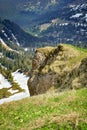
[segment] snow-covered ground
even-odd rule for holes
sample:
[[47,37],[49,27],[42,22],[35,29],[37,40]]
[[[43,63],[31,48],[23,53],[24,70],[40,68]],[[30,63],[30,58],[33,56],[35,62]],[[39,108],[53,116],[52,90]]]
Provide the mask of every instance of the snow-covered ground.
[[[2,103],[13,101],[22,99],[26,97],[29,97],[30,96],[27,84],[28,79],[30,78],[24,75],[24,74],[17,71],[13,73],[12,74],[14,81],[16,81],[22,89],[26,90],[25,91],[20,93],[15,94],[11,96],[8,98],[4,98],[0,100],[0,104],[4,104]],[[8,89],[9,87],[10,89],[11,85],[7,80],[8,79],[5,79],[0,73],[0,89],[5,87],[6,89],[6,85]],[[11,89],[7,90],[9,91],[13,94],[13,93],[18,92],[16,91],[18,90],[14,91]]]
[[83,15],[82,13],[78,13],[76,14],[71,16],[70,18],[78,18]]
[[5,79],[5,78],[1,73],[0,76],[0,89],[5,88],[10,88],[11,86],[10,81],[9,83],[7,79]]

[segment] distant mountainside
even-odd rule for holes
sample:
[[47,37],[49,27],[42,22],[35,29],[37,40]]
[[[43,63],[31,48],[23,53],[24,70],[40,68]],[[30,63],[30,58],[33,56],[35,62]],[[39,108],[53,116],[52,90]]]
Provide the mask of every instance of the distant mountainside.
[[7,19],[4,20],[0,20],[0,38],[8,45],[12,47],[12,43],[14,47],[15,46],[17,45],[18,46],[27,47],[31,47],[35,46],[35,45],[39,40],[40,39],[27,33],[16,24],[15,23],[10,21],[11,20],[5,20]]
[[[39,25],[39,30],[41,30],[41,31],[40,35],[44,36],[49,42],[60,43],[70,43],[75,45],[87,47],[87,5],[86,3],[82,4],[81,3],[77,4],[76,4],[73,3],[68,5],[63,8],[59,9],[52,14],[53,16],[54,14],[54,19],[47,23],[40,26]],[[45,30],[43,27],[43,26],[47,26]]]
[[[32,48],[28,49],[21,47],[18,41],[16,41],[16,43],[12,41],[9,41],[12,39],[10,39],[11,37],[10,36],[14,36],[14,39],[13,40],[17,39],[16,38],[13,34],[9,36],[7,33],[6,31],[5,33],[4,29],[2,33],[3,35],[0,35],[0,71],[2,68],[3,73],[5,71],[3,70],[13,71],[11,72],[18,70],[16,69],[20,69],[22,71],[29,71],[31,66],[31,61],[33,53],[33,49]],[[1,38],[1,36],[3,36],[4,34],[4,37]],[[6,38],[8,39],[3,39]]]
[[[0,3],[0,16],[3,18],[8,18],[12,20],[23,27],[27,32],[30,32],[36,36],[37,35],[42,38],[42,41],[46,42],[44,43],[54,44],[63,42],[64,43],[69,43],[74,44],[80,46],[87,47],[87,5],[87,1],[85,0],[43,0],[14,0],[16,1],[10,0],[1,0]],[[9,11],[8,9],[9,7]]]

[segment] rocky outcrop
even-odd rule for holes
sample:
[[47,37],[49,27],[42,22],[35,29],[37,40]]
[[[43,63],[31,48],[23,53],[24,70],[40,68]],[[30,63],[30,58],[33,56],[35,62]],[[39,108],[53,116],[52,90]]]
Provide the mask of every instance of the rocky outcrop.
[[28,82],[29,89],[30,93],[31,96],[41,94],[46,92],[52,89],[52,88],[57,91],[57,90],[60,91],[64,89],[75,89],[83,87],[87,87],[87,79],[86,81],[87,75],[87,58],[85,58],[87,55],[87,53],[85,52],[80,51],[76,49],[76,48],[72,46],[62,44],[57,47],[49,47],[41,48],[36,50],[35,55],[32,62],[32,68],[30,78]]

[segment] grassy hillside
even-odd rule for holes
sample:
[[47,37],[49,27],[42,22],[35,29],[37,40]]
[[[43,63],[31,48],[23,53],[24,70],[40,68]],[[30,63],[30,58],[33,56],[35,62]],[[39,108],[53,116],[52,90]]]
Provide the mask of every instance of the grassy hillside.
[[86,89],[75,90],[52,94],[47,93],[47,94],[36,96],[30,98],[24,99],[20,101],[8,103],[4,104],[0,106],[0,130],[87,130],[87,89],[85,88]]
[[60,44],[56,47],[46,47],[37,49],[34,56],[32,64],[32,69],[31,76],[28,81],[28,86],[30,91],[30,95],[36,95],[44,93],[53,87],[59,91],[64,91],[64,89],[75,89],[85,87],[87,86],[87,71],[86,73],[87,65],[87,49],[79,48],[71,45],[65,44]]
[[69,60],[67,66],[68,64],[68,68],[69,67],[73,65],[79,64],[81,61],[83,59],[87,57],[87,47],[86,49],[84,48],[73,46],[69,44],[62,44],[66,47],[69,48],[69,49],[72,53],[73,55],[77,55]]

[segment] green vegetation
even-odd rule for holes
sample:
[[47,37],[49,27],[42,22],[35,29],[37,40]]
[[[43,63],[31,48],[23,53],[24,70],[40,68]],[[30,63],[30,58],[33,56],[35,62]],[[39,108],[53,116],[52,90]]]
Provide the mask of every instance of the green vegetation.
[[22,72],[23,71],[27,71],[30,70],[31,66],[32,56],[32,52],[30,51],[26,51],[26,52],[22,50],[24,49],[22,49],[18,51],[14,51],[8,50],[5,48],[0,44],[0,51],[2,54],[1,58],[0,56],[0,61],[1,65],[7,68],[8,70],[13,71],[14,71],[20,68]]
[[3,130],[87,130],[87,88],[84,88],[84,89],[68,91],[59,93],[55,93],[51,94],[48,93],[46,94],[33,97],[24,99],[20,101],[13,102],[4,104],[0,106],[0,129]]
[[87,47],[86,49],[84,48],[79,47],[69,44],[65,44],[63,45],[68,46],[73,48],[81,52],[87,52]]
[[[81,64],[82,59],[86,58],[87,56],[87,49],[82,48],[78,47],[68,44],[60,44],[63,45],[64,49],[63,52],[58,54],[58,56],[54,58],[54,54],[53,53],[55,49],[54,47],[52,48],[53,47],[48,47],[37,49],[37,51],[42,53],[43,55],[43,52],[46,57],[48,56],[48,59],[51,59],[51,63],[52,64],[46,64],[42,71],[43,73],[47,73],[52,70],[56,72],[59,72],[61,67],[62,67],[62,69],[66,66],[67,68],[71,68],[77,65],[79,65],[80,62]],[[63,61],[63,59],[67,60],[67,62]],[[54,59],[54,61],[52,62],[52,58]],[[51,55],[53,57],[51,58]],[[58,67],[59,64],[59,69]],[[48,63],[50,63],[49,61]],[[56,61],[55,59],[56,58]]]
[[12,95],[8,90],[10,89],[7,88],[2,88],[4,89],[0,89],[0,99],[7,98]]
[[[13,95],[24,91],[22,88],[20,88],[18,84],[14,82],[12,85],[13,86],[9,88],[4,88],[0,89],[0,99],[7,98],[8,98],[8,97]],[[7,90],[10,90],[12,88],[12,90],[18,90],[18,92],[16,92],[13,94]]]
[[80,63],[82,59],[85,59],[83,58],[87,57],[87,47],[86,49],[84,48],[73,46],[69,44],[64,44],[64,46],[69,47],[77,51],[78,54],[74,57],[69,60],[67,65],[70,67],[70,66]]

